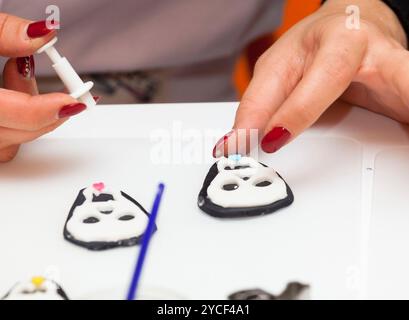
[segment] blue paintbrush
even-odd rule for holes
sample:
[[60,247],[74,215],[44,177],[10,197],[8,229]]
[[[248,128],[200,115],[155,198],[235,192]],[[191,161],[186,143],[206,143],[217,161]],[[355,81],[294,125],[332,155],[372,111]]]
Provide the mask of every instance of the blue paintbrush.
[[163,193],[165,187],[163,183],[159,183],[157,193],[154,200],[148,224],[142,240],[142,244],[137,261],[132,279],[127,296],[127,300],[134,300],[136,296],[137,290],[143,267],[147,251],[150,241],[152,235],[155,228],[155,223]]

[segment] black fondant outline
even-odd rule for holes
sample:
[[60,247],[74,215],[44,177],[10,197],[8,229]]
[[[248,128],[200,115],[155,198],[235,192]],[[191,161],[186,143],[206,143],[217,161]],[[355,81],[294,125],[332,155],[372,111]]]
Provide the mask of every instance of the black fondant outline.
[[[57,291],[56,289],[57,294],[61,296],[63,300],[70,300],[68,296],[65,292],[63,288],[56,282],[54,280],[46,279],[46,281],[49,281],[53,283],[57,286]],[[16,283],[0,300],[3,300],[7,299],[13,290],[19,283]]]
[[[71,218],[76,207],[82,205],[85,201],[85,196],[83,195],[84,187],[79,193],[71,208],[64,226],[64,230],[63,235],[66,240],[72,243],[93,251],[98,251],[120,247],[127,247],[136,245],[140,243],[144,234],[138,237],[133,237],[128,239],[117,241],[106,242],[100,241],[87,242],[75,239],[70,233],[67,229],[67,223]],[[144,209],[142,205],[137,202],[137,201],[127,194],[121,190],[121,195],[133,203],[145,214],[149,217],[149,213]],[[157,230],[156,225],[153,232]]]
[[[215,204],[207,197],[207,190],[210,184],[219,172],[217,166],[217,161],[210,169],[205,179],[198,196],[198,207],[204,212],[211,216],[224,219],[235,218],[239,218],[260,216],[273,213],[278,210],[291,205],[294,200],[294,196],[291,189],[283,178],[277,173],[278,176],[283,180],[286,185],[287,197],[267,205],[253,207],[225,208]],[[261,163],[259,163],[265,167],[268,167]]]

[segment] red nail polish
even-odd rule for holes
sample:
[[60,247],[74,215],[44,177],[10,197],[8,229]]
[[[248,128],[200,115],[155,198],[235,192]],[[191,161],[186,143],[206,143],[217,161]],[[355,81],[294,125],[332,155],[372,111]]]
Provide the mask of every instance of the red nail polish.
[[59,111],[58,118],[64,118],[73,116],[80,113],[86,109],[86,105],[82,103],[74,103],[65,106]]
[[25,57],[20,57],[16,59],[17,69],[18,72],[24,77],[28,79],[34,77],[35,69],[35,65],[33,55]]
[[282,127],[274,127],[270,132],[265,135],[261,142],[261,146],[264,152],[269,153],[274,153],[287,143],[291,136],[290,132],[286,129]]
[[47,21],[45,20],[41,21],[34,22],[30,24],[29,25],[27,29],[27,35],[31,38],[37,38],[42,37],[48,34],[54,30],[55,29],[51,29],[47,28]]
[[223,137],[218,140],[213,149],[213,157],[216,158],[220,157],[224,155],[224,147],[225,143],[234,132],[234,130],[231,130],[231,131],[224,135]]
[[101,97],[99,96],[93,96],[94,101],[97,103],[100,101]]

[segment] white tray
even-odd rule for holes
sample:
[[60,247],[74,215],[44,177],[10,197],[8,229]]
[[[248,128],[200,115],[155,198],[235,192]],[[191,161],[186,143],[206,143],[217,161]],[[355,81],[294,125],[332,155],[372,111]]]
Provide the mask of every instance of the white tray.
[[[141,292],[163,291],[159,298],[183,297],[189,299],[223,299],[236,290],[259,287],[274,293],[280,292],[288,281],[297,280],[311,285],[313,299],[352,298],[409,298],[406,288],[409,282],[406,272],[409,266],[406,249],[409,238],[408,190],[409,166],[408,129],[390,120],[363,110],[342,105],[336,106],[324,115],[318,124],[275,155],[262,155],[260,160],[276,169],[286,180],[294,192],[295,201],[292,206],[269,216],[235,221],[223,221],[207,216],[197,208],[196,199],[205,175],[213,161],[210,151],[215,138],[230,129],[237,103],[219,104],[193,104],[125,106],[104,106],[71,120],[55,132],[24,147],[16,160],[0,167],[0,197],[2,203],[0,217],[0,251],[1,255],[0,296],[16,282],[36,274],[45,274],[58,279],[70,297],[74,299],[110,298],[121,299],[125,296],[139,247],[123,248],[100,252],[91,252],[66,242],[61,233],[70,207],[80,189],[96,181],[102,181],[119,187],[139,201],[149,210],[157,183],[164,180],[167,187],[157,222],[159,231],[154,236],[144,272]],[[152,162],[152,137],[171,132],[175,150],[182,148],[186,153],[198,147],[204,154],[196,163],[183,164],[176,151],[171,160],[180,162],[159,165]],[[212,138],[205,141],[192,139],[198,131]]]

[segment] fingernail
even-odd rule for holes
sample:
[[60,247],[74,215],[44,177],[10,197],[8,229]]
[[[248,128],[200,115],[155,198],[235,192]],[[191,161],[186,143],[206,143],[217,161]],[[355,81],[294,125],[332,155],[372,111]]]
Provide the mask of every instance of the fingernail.
[[224,155],[225,143],[233,133],[235,131],[233,130],[232,130],[226,134],[221,138],[218,140],[213,149],[213,157],[216,158],[222,157]]
[[16,59],[17,69],[20,74],[25,78],[29,79],[33,77],[34,77],[35,69],[35,65],[33,55],[25,57],[20,57]]
[[47,27],[47,23],[46,19],[41,21],[34,22],[30,24],[29,25],[27,29],[27,35],[31,38],[37,38],[42,37],[48,34],[54,30],[55,29],[50,29]]
[[94,101],[97,103],[100,101],[101,97],[99,96],[93,96]]
[[73,116],[80,113],[86,109],[86,105],[82,103],[74,103],[65,106],[59,111],[58,118],[64,118]]
[[290,132],[286,129],[282,127],[274,127],[270,132],[265,135],[261,142],[261,146],[264,152],[269,153],[274,153],[287,143],[291,136]]

